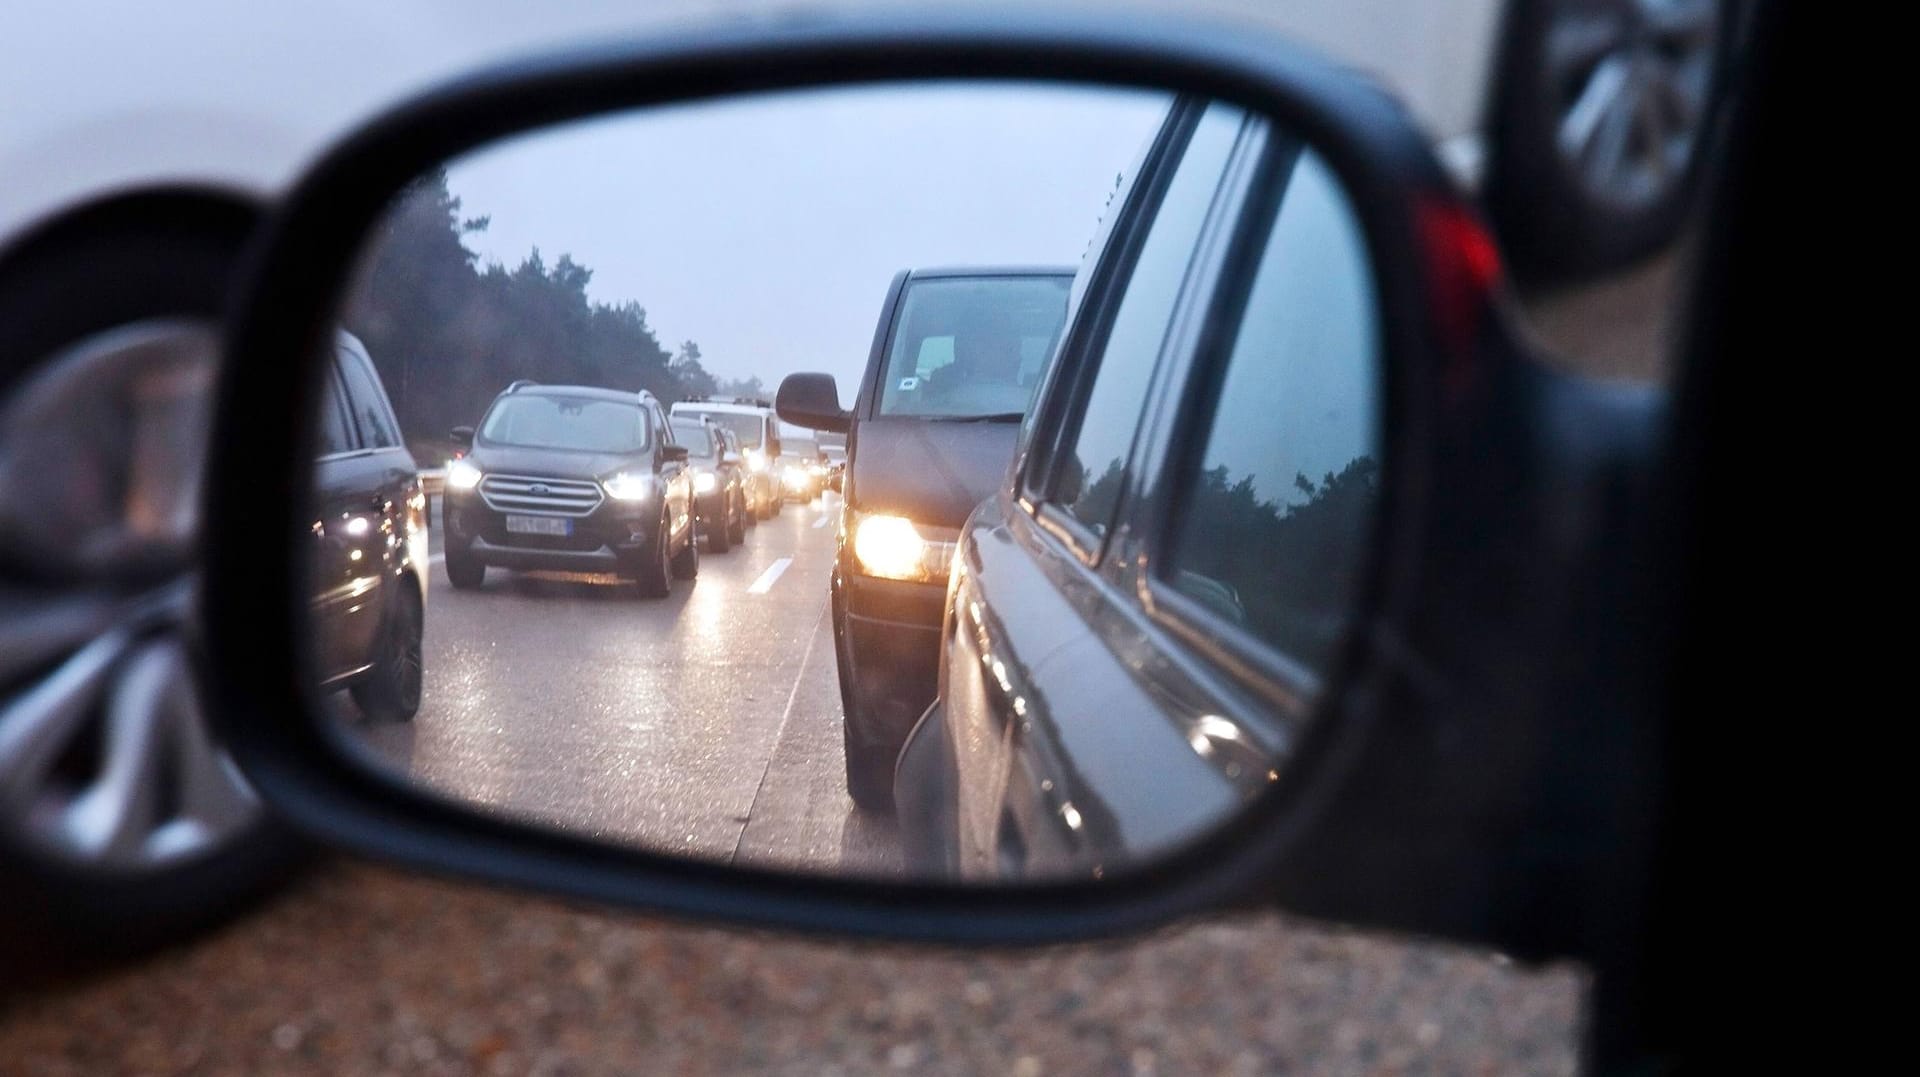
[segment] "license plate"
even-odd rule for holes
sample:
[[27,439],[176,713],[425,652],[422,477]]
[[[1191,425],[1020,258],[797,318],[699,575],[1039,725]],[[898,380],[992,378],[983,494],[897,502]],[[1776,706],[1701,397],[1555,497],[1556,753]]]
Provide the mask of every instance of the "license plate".
[[522,534],[566,536],[571,534],[573,521],[565,518],[507,515],[505,519],[505,527],[508,532]]

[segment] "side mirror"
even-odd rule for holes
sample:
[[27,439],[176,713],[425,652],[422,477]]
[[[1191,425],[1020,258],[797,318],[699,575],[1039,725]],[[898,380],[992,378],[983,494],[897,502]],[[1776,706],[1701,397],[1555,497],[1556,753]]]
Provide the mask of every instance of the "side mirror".
[[723,464],[738,466],[743,462],[740,454],[730,451],[723,453],[721,459]]
[[452,428],[449,434],[450,439],[459,444],[470,447],[474,439],[476,429],[470,425],[460,425]]
[[[1050,13],[1043,18],[899,13],[720,28],[463,80],[356,131],[292,186],[240,287],[216,441],[250,451],[213,454],[205,586],[209,684],[235,758],[266,800],[305,830],[340,845],[433,869],[678,913],[813,930],[1013,944],[1097,936],[1248,902],[1504,942],[1452,899],[1482,892],[1505,862],[1475,843],[1525,831],[1477,783],[1480,746],[1529,731],[1537,713],[1456,684],[1480,671],[1441,599],[1489,594],[1459,560],[1545,542],[1487,519],[1514,498],[1485,461],[1540,462],[1493,395],[1517,384],[1497,305],[1497,253],[1407,114],[1363,77],[1283,43],[1180,20]],[[756,500],[766,566],[739,558],[695,583],[701,555],[659,511],[654,483],[613,484],[547,464],[632,451],[631,399],[591,386],[631,375],[550,344],[555,378],[581,390],[525,396],[533,468],[489,478],[486,534],[450,516],[421,603],[390,601],[426,649],[326,661],[349,641],[313,599],[326,567],[310,564],[315,476],[262,483],[263,461],[313,461],[327,340],[370,256],[408,266],[428,249],[384,225],[384,214],[469,191],[479,162],[517,161],[526,205],[588,213],[580,146],[641,168],[670,125],[845,131],[845,142],[743,178],[800,223],[812,196],[901,151],[837,109],[895,114],[932,80],[927,115],[968,114],[968,136],[994,153],[954,155],[984,183],[1001,170],[1086,166],[1031,159],[1037,131],[1080,132],[1085,116],[1103,117],[1102,160],[1065,206],[1043,205],[1054,263],[925,273],[886,315],[935,350],[961,344],[950,392],[931,405],[891,378],[860,451],[895,466],[861,482],[874,510],[842,520],[851,597],[925,623],[910,634],[822,609],[836,554],[823,511],[778,517],[781,488]],[[616,646],[650,681],[604,667],[602,639],[494,667],[503,712],[473,735],[496,739],[511,781],[449,785],[421,755],[393,760],[333,693],[417,693],[417,730],[445,728],[464,674],[441,649],[486,630],[456,594],[496,572],[583,570],[672,603],[646,609],[650,631]],[[1165,514],[1128,543],[1170,542],[1208,582],[1183,589],[1158,558],[1127,558],[1127,583],[1018,566],[1021,556],[1068,563],[1083,523],[1006,487],[1025,390],[966,373],[979,343],[941,327],[1017,317],[1064,344],[1028,421],[1088,493],[1133,509],[1128,459],[1152,442],[1165,477],[1139,508]],[[1136,246],[1163,268],[1205,260],[1205,293],[1167,295],[1160,318],[1178,317],[1181,389],[1153,402],[1138,442],[1128,417],[1067,443],[1096,364]],[[506,367],[552,328],[395,310],[430,333],[368,341],[370,351],[421,365],[482,352]],[[562,745],[510,708],[546,705],[616,711],[587,731],[633,770],[592,774],[575,797],[501,802],[500,787],[548,788]],[[775,395],[781,420],[833,433],[852,426],[830,373],[797,373]],[[797,336],[811,297],[789,288],[736,309],[795,354],[832,354],[844,324],[819,341]],[[1133,167],[1154,194],[1115,195],[1085,314],[1067,314],[1067,284],[1117,170]],[[779,714],[785,698],[799,755],[772,767],[744,737],[713,767],[713,731]],[[829,229],[872,227],[876,211],[923,222],[915,193],[877,186]],[[1198,473],[1215,396],[1255,411],[1222,444],[1234,463]],[[849,705],[834,672],[849,624],[880,672]],[[818,270],[784,231],[713,259],[783,259],[784,281]],[[793,684],[728,682],[707,652],[792,671]],[[988,237],[1024,252],[1031,216],[1010,205]],[[687,645],[751,623],[746,655]],[[1267,333],[1303,318],[1336,349]],[[1249,536],[1304,551],[1299,559],[1246,555]],[[1225,593],[1243,596],[1245,627],[1219,615]],[[606,695],[553,695],[547,684],[592,682]],[[992,728],[993,760],[956,754]],[[543,639],[609,628],[552,622]],[[560,604],[530,603],[526,617],[568,617]],[[946,226],[979,251],[973,218]],[[720,521],[701,521],[706,540],[732,543]],[[1220,378],[1243,353],[1251,381]],[[371,660],[387,680],[348,683]],[[1019,181],[1004,196],[1018,200],[1048,185]],[[1314,425],[1284,447],[1266,434]],[[971,689],[936,695],[958,670]]]
[[787,376],[781,383],[775,401],[776,411],[784,421],[812,429],[843,433],[851,426],[851,414],[840,406],[836,381],[830,373],[797,373]]

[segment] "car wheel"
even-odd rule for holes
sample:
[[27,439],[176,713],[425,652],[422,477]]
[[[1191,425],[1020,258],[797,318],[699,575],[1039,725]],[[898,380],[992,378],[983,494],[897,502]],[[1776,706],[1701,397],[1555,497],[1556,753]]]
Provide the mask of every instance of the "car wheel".
[[477,590],[483,586],[487,569],[486,564],[469,552],[449,549],[445,553],[444,567],[451,586],[457,590]]
[[1507,42],[1491,120],[1486,203],[1522,281],[1554,282],[1615,269],[1659,250],[1674,239],[1683,224],[1700,171],[1722,67],[1723,5],[1712,0],[1519,0],[1509,17]]
[[726,527],[729,539],[734,544],[744,543],[746,529],[748,525],[748,514],[743,495],[736,493]]
[[227,281],[258,215],[248,206],[219,198],[142,194],[91,207],[16,242],[0,260],[0,469],[0,688],[0,968],[71,967],[76,959],[121,959],[216,925],[261,899],[311,856],[311,848],[270,816],[211,732],[194,670],[194,542],[201,442],[180,432],[205,428]]
[[390,580],[389,585],[396,593],[382,625],[374,665],[365,678],[351,687],[351,694],[355,702],[368,717],[379,722],[400,722],[412,720],[419,708],[423,681],[423,616],[417,592],[410,581],[395,583]]
[[685,543],[672,559],[670,565],[673,576],[681,580],[692,580],[698,576],[700,553],[696,535],[690,525]]
[[[731,512],[724,507],[718,519],[710,521],[707,526],[708,552],[715,554],[724,554],[730,550],[732,543],[730,535],[731,523]],[[689,545],[693,544],[690,539]]]
[[642,553],[640,568],[636,575],[636,582],[642,597],[663,598],[670,594],[672,585],[672,558],[670,554],[670,527],[664,513],[659,522],[655,539]]
[[843,714],[843,740],[844,766],[849,796],[860,810],[880,814],[891,814],[894,810],[893,781],[897,757],[872,746],[867,739],[857,734],[864,728],[863,713],[856,694],[852,689],[853,680],[851,666],[836,619],[835,651]]

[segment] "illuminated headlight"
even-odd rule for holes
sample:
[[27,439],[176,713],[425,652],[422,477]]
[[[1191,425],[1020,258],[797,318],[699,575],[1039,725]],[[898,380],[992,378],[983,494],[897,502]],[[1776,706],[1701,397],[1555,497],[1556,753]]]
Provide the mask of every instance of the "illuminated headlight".
[[856,559],[862,570],[871,575],[889,579],[936,582],[945,581],[956,544],[953,540],[928,535],[926,531],[937,531],[947,535],[955,535],[948,529],[924,529],[903,517],[890,515],[860,515],[853,529],[853,548]]
[[695,473],[692,479],[692,487],[695,493],[700,494],[712,493],[717,487],[717,477],[711,472],[701,471]]
[[805,471],[796,466],[788,466],[783,473],[784,480],[787,486],[797,488],[805,485],[808,477]]
[[621,472],[603,480],[602,485],[609,497],[621,501],[632,501],[644,499],[652,493],[654,485],[653,475],[647,473],[635,474]]
[[754,448],[750,448],[745,451],[745,458],[749,469],[754,472],[764,472],[767,468],[767,459],[764,451]]
[[474,488],[481,481],[483,474],[476,466],[464,460],[453,460],[446,466],[445,485],[450,489],[465,490]]

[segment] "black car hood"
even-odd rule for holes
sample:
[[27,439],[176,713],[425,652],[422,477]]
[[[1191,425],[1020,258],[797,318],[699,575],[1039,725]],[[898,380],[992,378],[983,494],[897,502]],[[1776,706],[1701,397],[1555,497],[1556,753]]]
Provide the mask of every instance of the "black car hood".
[[1004,480],[1016,446],[1019,424],[1012,422],[946,422],[917,419],[875,419],[860,423],[848,467],[850,504],[856,511],[893,513],[933,526],[959,528],[975,506],[993,494]]
[[468,459],[484,473],[596,480],[624,468],[651,469],[651,454],[645,451],[625,454],[581,452],[489,444],[476,446]]

